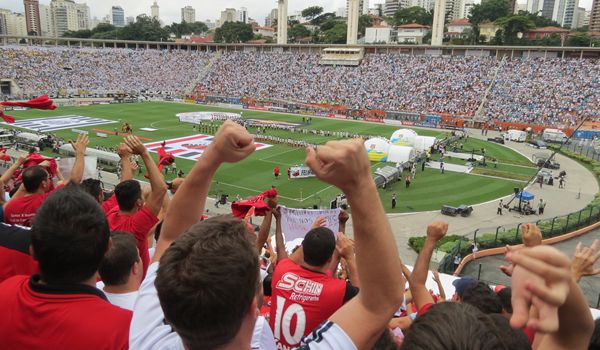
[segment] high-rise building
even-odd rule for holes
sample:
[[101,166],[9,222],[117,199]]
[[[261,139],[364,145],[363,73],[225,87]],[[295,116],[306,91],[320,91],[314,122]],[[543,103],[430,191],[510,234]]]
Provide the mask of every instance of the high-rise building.
[[221,14],[218,26],[222,26],[224,23],[229,22],[234,22],[238,20],[237,10],[233,8],[226,8],[225,10],[221,12]]
[[270,11],[269,15],[266,16],[265,21],[265,26],[268,27],[273,27],[276,22],[278,14],[278,10],[279,9],[275,8]]
[[135,17],[131,16],[127,16],[129,17],[126,17],[126,23],[127,25],[134,24],[135,22]]
[[39,8],[39,0],[24,0],[24,5],[26,22],[27,32],[33,35],[41,36],[41,28]]
[[401,8],[401,0],[386,0],[384,4],[384,9],[383,11],[385,16],[389,17],[393,17],[396,12]]
[[[363,14],[367,14],[368,12],[369,0],[358,0],[359,5],[359,16]],[[349,5],[349,1],[351,0],[346,0],[346,8],[347,10]],[[347,11],[348,14],[348,9]]]
[[246,7],[241,7],[237,14],[238,14],[238,21],[244,23],[248,23],[249,18],[248,17],[248,12]]
[[518,4],[518,2],[515,8],[515,12],[513,13],[517,14],[520,11],[527,11],[527,6],[526,2],[525,4]]
[[4,35],[8,35],[7,22],[7,18],[6,20],[7,15],[2,8],[1,10],[0,8],[0,34]]
[[55,32],[53,24],[53,19],[52,14],[51,7],[47,5],[39,4],[39,11],[41,30],[41,35],[45,37],[50,37],[55,35]]
[[191,6],[185,6],[185,7],[181,9],[181,18],[182,22],[192,23],[196,22],[195,13],[195,9]]
[[567,5],[567,0],[528,0],[527,5],[527,11],[533,13],[541,12],[541,16],[555,21],[559,23],[563,23],[566,9]]
[[151,7],[151,17],[156,19],[159,20],[160,20],[159,15],[159,7],[156,0],[155,0],[152,6]]
[[[52,18],[52,24],[54,35],[59,37],[68,31],[77,31],[80,29],[79,25],[78,5],[72,0],[52,0],[50,5]],[[87,28],[80,28],[85,29]]]
[[600,0],[594,0],[592,6],[589,17],[589,31],[592,32],[600,32]]
[[116,27],[124,27],[125,25],[125,16],[123,8],[120,6],[112,6],[110,12],[111,24],[112,24]]
[[591,11],[586,10],[583,17],[582,22],[580,27],[588,26],[589,28],[590,15]]
[[345,18],[347,17],[347,8],[345,7],[340,7],[336,12],[336,16],[338,17]]
[[435,4],[435,0],[410,0],[410,7],[416,6],[421,7],[427,10],[433,10]]
[[560,22],[561,26],[568,28],[577,28],[578,16],[579,0],[566,0],[565,5],[564,12],[561,17],[562,17],[562,21]]
[[446,14],[446,20],[449,21],[454,19],[465,18],[461,16],[461,14],[462,10],[464,6],[463,7],[464,0],[446,0],[446,4],[445,8]]
[[0,9],[0,33],[7,35],[22,36],[27,36],[27,27],[26,18],[23,14],[19,13],[13,13],[12,11],[5,9]]
[[583,27],[585,22],[586,12],[585,8],[581,7],[577,7],[576,12],[575,20],[574,21],[572,27],[574,29]]
[[474,5],[474,1],[472,0],[462,0],[462,6],[460,10],[460,13],[459,18],[468,18],[468,17],[470,14],[471,10]]
[[90,10],[87,4],[83,3],[84,4],[75,4],[75,6],[77,14],[77,18],[79,30],[90,29],[91,29]]

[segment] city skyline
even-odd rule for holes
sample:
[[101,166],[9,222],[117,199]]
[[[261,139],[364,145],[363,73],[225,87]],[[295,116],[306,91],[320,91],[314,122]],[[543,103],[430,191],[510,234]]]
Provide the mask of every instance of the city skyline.
[[[265,0],[226,0],[218,2],[204,3],[200,1],[188,0],[173,0],[167,1],[159,0],[160,12],[160,19],[164,24],[177,23],[181,22],[181,9],[188,5],[196,9],[196,21],[203,21],[209,20],[214,21],[220,18],[220,13],[226,8],[239,8],[244,7],[248,9],[248,16],[260,23],[264,23],[264,19],[268,16],[271,9],[277,7],[277,2],[273,0],[270,7],[265,7]],[[133,0],[108,2],[100,0],[77,1],[78,2],[85,2],[90,8],[91,17],[103,18],[109,14],[112,6],[121,6],[124,10],[126,17],[135,17],[141,14],[150,15],[153,0]],[[335,12],[341,7],[346,7],[346,0],[311,0],[310,3],[299,1],[289,1],[289,13],[291,14],[310,6],[322,6],[326,12]],[[1,7],[20,13],[24,13],[23,0],[9,0],[3,3]],[[592,0],[580,0],[579,6],[590,9],[592,4]],[[384,2],[384,0],[369,0],[369,8],[375,4]],[[40,4],[49,5],[51,0],[40,0]],[[521,0],[517,3],[525,3],[525,0]],[[476,0],[475,4],[481,2]]]

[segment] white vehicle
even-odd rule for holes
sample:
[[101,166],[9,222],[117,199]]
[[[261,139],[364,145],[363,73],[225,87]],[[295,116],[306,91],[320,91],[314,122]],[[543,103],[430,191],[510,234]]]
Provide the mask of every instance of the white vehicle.
[[505,140],[507,140],[519,142],[525,142],[527,137],[527,132],[520,130],[516,130],[512,129],[507,131],[504,135]]
[[567,140],[568,138],[566,134],[562,131],[558,129],[546,129],[543,131],[542,138],[543,140],[549,142],[554,142],[561,143]]

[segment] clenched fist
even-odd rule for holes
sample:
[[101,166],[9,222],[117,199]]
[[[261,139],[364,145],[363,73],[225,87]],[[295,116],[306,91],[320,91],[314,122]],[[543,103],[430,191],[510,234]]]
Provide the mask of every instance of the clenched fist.
[[219,129],[212,143],[206,148],[205,155],[208,156],[213,157],[214,161],[222,163],[224,162],[233,163],[243,160],[253,152],[256,148],[252,137],[245,128],[229,120],[226,120]]

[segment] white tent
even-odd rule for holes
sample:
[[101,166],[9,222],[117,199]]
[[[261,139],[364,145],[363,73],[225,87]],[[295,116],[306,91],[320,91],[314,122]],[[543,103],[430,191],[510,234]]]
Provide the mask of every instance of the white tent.
[[413,146],[416,138],[418,137],[417,133],[413,130],[409,129],[399,129],[393,133],[390,141],[393,145],[406,146]]
[[371,161],[379,162],[383,162],[387,161],[388,154],[390,146],[389,141],[383,138],[374,138],[367,140],[364,144],[368,154]]
[[388,162],[397,163],[405,163],[413,160],[416,156],[416,152],[413,147],[403,146],[392,145],[389,150]]
[[436,137],[424,136],[417,136],[415,139],[414,144],[414,148],[418,151],[422,151],[427,150],[432,146],[433,146],[436,141]]

